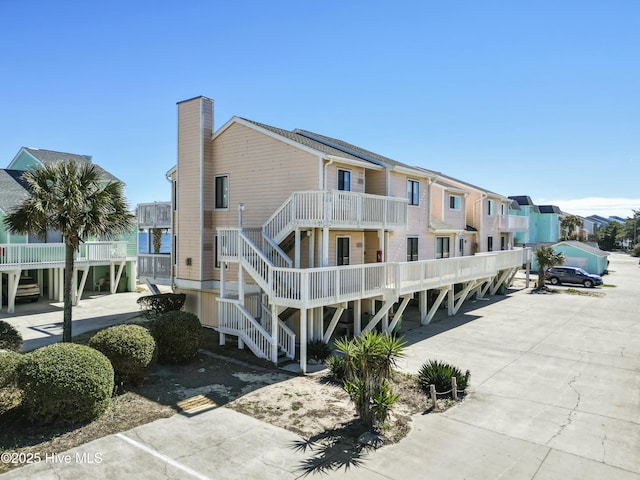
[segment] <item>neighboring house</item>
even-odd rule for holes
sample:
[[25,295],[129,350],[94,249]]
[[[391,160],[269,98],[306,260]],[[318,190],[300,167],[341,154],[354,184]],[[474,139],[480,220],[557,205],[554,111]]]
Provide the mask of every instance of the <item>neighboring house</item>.
[[560,224],[562,213],[559,207],[552,205],[539,205],[538,208],[540,213],[538,219],[537,238],[539,242],[543,243],[552,242],[556,242],[560,239],[561,231]]
[[[6,169],[0,169],[0,273],[0,292],[3,282],[8,282],[7,295],[9,314],[15,310],[15,296],[18,279],[28,273],[39,283],[41,295],[46,291],[50,299],[63,300],[63,276],[65,260],[65,249],[60,232],[50,231],[44,239],[35,236],[13,234],[4,227],[4,217],[18,206],[30,193],[21,178],[24,172],[32,168],[62,161],[66,162],[91,163],[91,157],[61,152],[22,147]],[[135,270],[137,243],[134,230],[129,234],[115,241],[102,242],[98,238],[82,244],[76,255],[74,274],[78,277],[75,283],[74,300],[76,303],[85,289],[103,291],[108,288],[113,293],[120,290],[135,291]],[[118,179],[102,168],[96,165],[98,171],[104,181],[117,181]]]
[[591,221],[595,224],[597,228],[604,228],[611,220],[608,219],[598,215],[593,215],[586,217],[586,218]]
[[466,192],[465,201],[465,228],[464,237],[465,243],[471,243],[469,254],[513,249],[515,241],[516,232],[524,232],[528,230],[527,221],[510,212],[512,199],[461,180],[438,173],[440,179]]
[[293,359],[298,344],[301,371],[306,371],[306,348],[308,339],[329,341],[339,323],[350,320],[355,334],[375,328],[392,332],[411,298],[417,298],[423,323],[428,323],[445,299],[449,314],[454,314],[469,296],[491,294],[512,278],[518,268],[529,260],[529,250],[511,249],[514,233],[527,223],[509,214],[510,199],[435,172],[414,167],[336,139],[303,130],[288,131],[235,116],[213,132],[213,101],[202,96],[178,103],[178,162],[167,174],[173,183],[172,231],[174,235],[172,283],[177,291],[187,293],[186,309],[197,314],[203,323],[218,330],[223,344],[227,335],[234,335],[257,355],[277,362],[278,348]]
[[[562,241],[551,246],[555,252],[564,254],[565,258],[563,265],[579,267],[585,270],[589,273],[601,275],[608,269],[608,257],[609,253],[601,250],[595,245],[583,242],[575,241]],[[537,264],[535,255],[533,255],[532,262],[532,271],[537,271]]]
[[[138,260],[137,265],[138,269],[137,273],[139,281],[147,283],[152,291],[158,293],[157,285],[172,285],[172,250],[170,246],[168,253],[162,244],[165,237],[170,236],[169,244],[173,243],[172,222],[172,215],[173,211],[171,202],[154,202],[137,205],[137,225],[139,233],[144,236],[146,241],[144,247],[139,243]],[[159,235],[160,242],[159,249],[154,243],[154,233]]]
[[509,198],[513,200],[519,206],[519,210],[512,209],[514,215],[526,217],[528,220],[528,226],[527,230],[518,232],[515,233],[515,245],[530,245],[538,243],[538,221],[540,214],[539,208],[533,202],[529,196],[510,196]]

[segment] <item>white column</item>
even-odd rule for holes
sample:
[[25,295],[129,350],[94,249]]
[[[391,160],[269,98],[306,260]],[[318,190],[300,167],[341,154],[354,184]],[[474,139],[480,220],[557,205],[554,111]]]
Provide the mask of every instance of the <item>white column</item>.
[[306,374],[307,366],[307,309],[301,309],[300,314],[300,368],[303,374]]
[[58,292],[58,299],[56,299],[60,302],[64,300],[64,279],[65,269],[60,267],[59,271]]
[[427,295],[428,291],[424,290],[419,292],[419,311],[421,319],[424,319],[428,313],[428,304]]
[[271,359],[274,364],[277,365],[278,357],[278,306],[273,303],[271,314],[272,314],[271,329],[272,342],[271,345]]
[[361,334],[361,324],[362,304],[362,300],[358,299],[353,302],[354,313],[354,336],[357,336]]
[[315,252],[316,248],[315,243],[315,229],[310,230],[309,243],[309,268],[314,268],[315,260]]
[[238,267],[238,297],[240,305],[244,306],[245,294],[244,274],[244,270],[241,264],[239,262]]
[[299,228],[296,228],[294,234],[295,238],[294,257],[294,267],[296,268],[300,268],[301,245],[301,233]]
[[329,266],[329,230],[328,226],[323,228],[322,243],[322,267],[326,267]]
[[55,276],[54,275],[55,269],[51,268],[47,269],[48,275],[48,294],[49,300],[53,300],[54,296],[55,286],[54,280]]

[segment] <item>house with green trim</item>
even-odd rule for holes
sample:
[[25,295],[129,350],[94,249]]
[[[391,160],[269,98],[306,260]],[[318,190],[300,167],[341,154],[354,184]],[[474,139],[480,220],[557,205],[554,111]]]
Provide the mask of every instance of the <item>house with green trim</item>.
[[[64,246],[61,233],[54,231],[48,232],[45,238],[29,235],[19,235],[8,231],[4,225],[5,216],[19,206],[30,193],[22,177],[24,172],[36,167],[62,162],[90,163],[94,165],[104,182],[120,180],[94,162],[90,156],[34,148],[22,147],[5,170],[0,168],[0,273],[0,289],[7,298],[8,310],[11,314],[15,309],[15,295],[19,278],[27,275],[33,277],[40,287],[41,295],[47,294],[50,300],[62,301],[62,292],[64,265]],[[76,304],[84,290],[108,291],[112,293],[136,290],[137,231],[133,227],[130,233],[113,241],[105,241],[95,238],[82,244],[76,255],[74,274],[76,278],[74,296]],[[5,281],[6,287],[1,289]]]

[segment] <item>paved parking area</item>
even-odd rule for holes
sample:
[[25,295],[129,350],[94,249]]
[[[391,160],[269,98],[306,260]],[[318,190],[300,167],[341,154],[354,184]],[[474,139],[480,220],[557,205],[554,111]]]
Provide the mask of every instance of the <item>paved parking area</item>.
[[[519,479],[536,480],[569,479],[640,479],[640,270],[637,259],[614,253],[605,283],[613,286],[592,290],[577,287],[570,293],[542,295],[523,290],[467,305],[459,315],[406,333],[410,346],[401,367],[414,373],[426,359],[437,358],[471,371],[471,390],[467,400],[443,413],[414,416],[412,432],[400,443],[361,457],[351,468],[319,473],[322,478],[379,479]],[[296,448],[299,436],[223,408],[190,417],[178,415],[98,440],[67,452],[69,460],[44,462],[7,473],[1,478],[144,478],[283,479],[304,477],[303,465],[313,454]]]

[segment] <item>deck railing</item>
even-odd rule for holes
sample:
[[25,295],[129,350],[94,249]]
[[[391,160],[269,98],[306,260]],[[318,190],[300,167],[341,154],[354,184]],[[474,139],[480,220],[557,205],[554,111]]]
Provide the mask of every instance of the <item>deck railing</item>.
[[153,228],[172,228],[172,220],[171,216],[172,212],[172,207],[171,202],[153,202],[155,203],[138,204],[138,228],[146,229]]
[[[218,233],[223,240],[218,244],[230,246],[224,251],[218,252],[222,261],[240,262],[262,289],[270,296],[272,301],[278,305],[297,308],[310,308],[380,295],[392,294],[396,296],[496,276],[500,270],[518,267],[525,263],[530,249],[517,249],[506,251],[499,251],[470,256],[412,262],[392,263],[382,263],[302,269],[275,267],[250,239],[237,229],[219,229]],[[236,248],[230,248],[235,241]]]
[[156,280],[170,280],[172,271],[172,259],[170,254],[138,254],[138,277],[144,277]]
[[[282,320],[278,319],[278,345],[285,353],[288,358],[293,359],[295,356],[295,334]],[[272,326],[272,315],[270,309],[264,305],[261,305],[262,311],[262,324],[267,332],[271,332]]]
[[529,227],[529,217],[525,216],[511,215],[505,215],[500,217],[499,226],[500,231],[505,232],[524,232],[528,231]]
[[295,227],[310,228],[320,227],[365,228],[381,228],[392,229],[406,227],[408,199],[332,190],[330,191],[312,191],[294,192],[274,214],[268,219],[263,228],[266,235],[278,242],[282,241]]
[[271,356],[271,335],[251,315],[240,303],[237,299],[222,298],[218,298],[218,329],[220,333],[236,335],[247,345],[257,357],[269,359]]
[[[6,269],[11,268],[34,268],[63,267],[65,262],[65,254],[66,248],[63,243],[36,243],[32,244],[0,244],[0,268]],[[114,242],[88,242],[81,244],[79,249],[75,254],[74,261],[76,265],[91,265],[108,264],[114,261],[124,261],[127,257],[127,242],[122,241]]]

